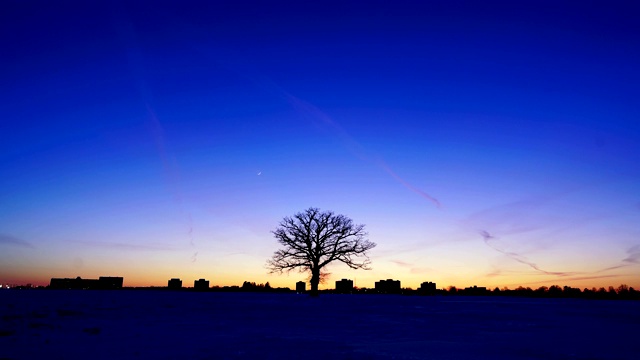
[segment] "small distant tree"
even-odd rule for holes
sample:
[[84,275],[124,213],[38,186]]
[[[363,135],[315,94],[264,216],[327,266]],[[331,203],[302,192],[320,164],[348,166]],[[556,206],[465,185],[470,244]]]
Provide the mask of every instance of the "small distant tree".
[[545,286],[540,286],[539,288],[534,291],[541,294],[542,294],[546,293],[548,290],[549,289]]
[[548,288],[547,293],[550,297],[560,297],[562,294],[562,288],[559,288],[561,287],[557,285],[553,285]]
[[621,284],[616,290],[618,294],[625,293],[629,292],[629,289],[628,285],[624,284]]
[[341,262],[353,269],[369,269],[370,261],[366,253],[377,245],[366,238],[367,234],[364,229],[364,225],[354,224],[350,218],[328,211],[321,211],[316,208],[309,208],[291,217],[285,217],[272,233],[283,248],[275,252],[271,259],[267,260],[267,267],[271,273],[278,273],[289,272],[293,270],[310,273],[311,296],[317,296],[323,268],[330,263],[336,261]]

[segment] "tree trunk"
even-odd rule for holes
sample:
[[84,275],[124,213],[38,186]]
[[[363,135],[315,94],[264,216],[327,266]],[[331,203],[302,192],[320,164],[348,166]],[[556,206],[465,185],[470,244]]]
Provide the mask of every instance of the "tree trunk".
[[310,281],[311,290],[310,291],[310,295],[315,297],[319,296],[318,287],[320,279],[320,273],[319,269],[317,270],[313,269],[315,270],[312,270],[312,275]]

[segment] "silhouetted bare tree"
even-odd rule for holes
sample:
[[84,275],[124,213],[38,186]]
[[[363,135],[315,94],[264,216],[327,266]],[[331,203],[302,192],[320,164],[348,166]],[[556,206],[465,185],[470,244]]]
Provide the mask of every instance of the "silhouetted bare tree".
[[293,270],[310,273],[311,296],[318,296],[318,285],[321,279],[321,269],[333,261],[343,262],[352,269],[369,269],[370,261],[367,255],[367,251],[375,247],[375,243],[371,242],[366,238],[367,234],[364,229],[364,225],[354,224],[350,218],[328,211],[321,212],[318,208],[309,208],[291,217],[285,217],[273,233],[277,241],[285,247],[275,252],[271,259],[267,260],[267,266],[271,273],[281,273]]

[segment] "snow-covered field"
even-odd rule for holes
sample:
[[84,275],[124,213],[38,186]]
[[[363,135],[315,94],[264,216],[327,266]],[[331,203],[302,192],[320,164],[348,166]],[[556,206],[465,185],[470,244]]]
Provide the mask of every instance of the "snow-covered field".
[[493,297],[417,297],[362,295],[323,295],[316,299],[305,295],[252,293],[208,293],[124,290],[120,291],[0,291],[0,359],[111,359],[136,358],[253,359],[640,359],[640,301],[593,301],[577,299],[536,299]]

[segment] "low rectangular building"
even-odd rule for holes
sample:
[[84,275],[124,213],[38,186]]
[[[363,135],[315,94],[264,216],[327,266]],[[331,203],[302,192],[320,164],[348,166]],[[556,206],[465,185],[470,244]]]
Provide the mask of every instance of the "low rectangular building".
[[123,277],[99,277],[98,282],[98,286],[102,289],[121,289],[123,286]]
[[302,281],[298,281],[300,282],[296,282],[296,292],[299,293],[305,293],[306,291],[306,283]]
[[178,278],[173,278],[168,281],[168,288],[171,289],[181,289],[182,287],[182,280]]
[[336,293],[344,293],[342,294],[352,293],[353,289],[353,281],[348,279],[341,279],[343,280],[336,281],[335,290]]
[[376,292],[384,294],[396,294],[401,293],[401,282],[398,280],[389,279],[385,280],[381,280],[375,283],[375,288]]
[[209,288],[209,281],[204,279],[194,280],[194,289],[199,290],[208,290]]
[[436,283],[430,282],[422,282],[418,292],[422,295],[434,295],[436,292]]
[[52,278],[49,287],[51,289],[87,289],[94,290],[99,289],[103,290],[116,289],[121,289],[123,285],[123,277],[101,277],[98,279],[83,279],[80,277],[76,278]]

